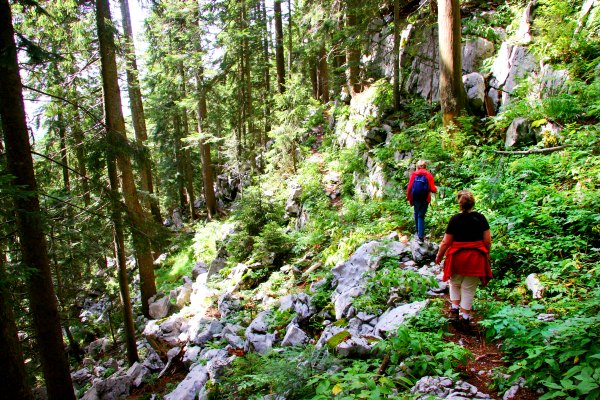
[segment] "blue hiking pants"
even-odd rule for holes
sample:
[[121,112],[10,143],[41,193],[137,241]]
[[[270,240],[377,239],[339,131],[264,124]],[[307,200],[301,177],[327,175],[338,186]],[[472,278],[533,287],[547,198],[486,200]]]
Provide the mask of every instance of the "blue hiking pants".
[[427,211],[429,203],[424,200],[422,201],[413,201],[414,211],[414,217],[417,235],[420,240],[424,240],[425,222],[425,215]]

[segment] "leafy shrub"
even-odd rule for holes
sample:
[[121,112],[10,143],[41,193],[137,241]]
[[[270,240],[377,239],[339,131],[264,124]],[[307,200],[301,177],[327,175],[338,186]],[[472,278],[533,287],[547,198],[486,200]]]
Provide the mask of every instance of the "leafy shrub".
[[375,399],[396,398],[395,381],[389,377],[377,375],[378,360],[368,360],[364,361],[353,361],[352,365],[334,373],[329,372],[316,376],[308,382],[316,386],[315,391],[315,395],[311,400],[324,400],[333,398],[354,399]]
[[388,301],[393,293],[396,297],[396,302],[411,302],[427,298],[426,293],[429,288],[436,285],[435,277],[424,277],[414,271],[399,268],[397,259],[391,259],[387,259],[382,262],[383,267],[372,276],[368,278],[365,288],[365,293],[355,298],[353,304],[357,309],[362,310],[368,313],[375,313],[383,311],[389,307]]
[[280,259],[291,251],[293,244],[293,240],[289,235],[285,233],[283,228],[281,228],[277,222],[271,221],[266,224],[255,241],[253,248],[255,256],[259,259],[274,253],[276,259]]
[[495,338],[503,338],[505,354],[514,362],[508,369],[512,382],[523,376],[532,387],[544,387],[548,392],[540,399],[549,399],[557,397],[582,398],[591,399],[600,397],[600,315],[600,290],[596,289],[591,296],[583,301],[572,300],[562,303],[563,309],[570,316],[550,322],[544,322],[537,319],[538,314],[547,310],[542,304],[534,304],[529,307],[507,306],[480,323],[488,329],[488,335]]
[[400,383],[407,388],[412,386],[421,377],[429,375],[458,378],[459,374],[455,369],[460,365],[466,363],[470,353],[467,349],[452,342],[446,342],[443,338],[443,332],[422,332],[416,331],[407,326],[403,325],[398,330],[395,335],[376,344],[375,350],[383,354],[389,354],[391,366],[387,368],[396,371],[400,368],[403,376]]
[[310,379],[335,365],[334,360],[325,349],[319,349],[309,346],[303,349],[287,348],[280,353],[272,352],[265,355],[254,353],[248,353],[243,357],[239,357],[234,360],[230,368],[226,369],[222,377],[210,388],[209,399],[221,400],[230,399],[257,399],[267,395],[281,395],[290,400],[310,398],[314,393],[314,384]]

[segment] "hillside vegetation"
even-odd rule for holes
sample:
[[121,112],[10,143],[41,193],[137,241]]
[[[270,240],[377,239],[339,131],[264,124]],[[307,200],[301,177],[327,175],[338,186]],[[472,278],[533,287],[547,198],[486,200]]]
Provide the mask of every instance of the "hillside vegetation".
[[[266,175],[256,176],[235,205],[227,221],[235,222],[235,233],[216,245],[226,248],[227,266],[220,273],[224,278],[237,263],[264,263],[270,256],[273,267],[252,271],[254,284],[241,292],[242,310],[235,318],[246,326],[261,309],[257,298],[307,291],[320,311],[332,310],[326,283],[314,292],[308,290],[315,281],[332,282],[331,268],[350,257],[359,246],[372,239],[383,239],[393,232],[410,239],[414,231],[411,208],[405,200],[406,177],[417,159],[426,159],[440,189],[427,214],[428,241],[439,243],[449,217],[458,211],[454,196],[461,189],[469,189],[476,195],[477,207],[490,220],[493,242],[491,255],[494,278],[486,289],[478,291],[474,307],[487,340],[500,344],[506,366],[493,371],[492,388],[502,393],[521,379],[542,398],[597,398],[600,394],[600,289],[600,172],[598,46],[597,37],[574,36],[576,11],[560,2],[544,1],[536,11],[531,49],[557,68],[567,68],[571,77],[563,90],[546,97],[535,95],[536,76],[526,76],[513,93],[513,101],[492,118],[461,117],[458,126],[443,128],[436,107],[417,97],[405,98],[401,112],[391,113],[391,86],[383,80],[372,84],[376,95],[346,105],[319,105],[283,95],[296,103],[292,125],[301,132],[301,162],[293,169],[286,153],[274,153]],[[222,399],[271,398],[405,398],[410,387],[422,376],[437,375],[460,378],[460,366],[469,356],[468,351],[446,339],[446,303],[436,300],[393,336],[377,344],[375,353],[365,358],[341,359],[326,351],[309,346],[264,354],[250,353],[235,360],[220,379],[210,384],[209,397]],[[353,303],[361,311],[385,310],[390,288],[400,285],[411,289],[407,302],[423,299],[428,283],[397,268],[398,261],[391,258],[369,279],[368,290]],[[372,146],[361,141],[350,147],[340,145],[338,128],[346,122],[369,129],[388,124],[392,133],[385,142]],[[526,118],[539,133],[537,144],[504,150],[504,131],[516,117]],[[381,165],[388,184],[377,199],[368,197],[357,183],[367,170],[367,156]],[[210,261],[216,251],[205,252],[213,223],[195,226],[194,257]],[[300,199],[305,216],[299,229],[297,217],[284,217],[284,205],[294,184],[303,187]],[[534,296],[524,282],[533,273],[545,288],[541,296]],[[280,330],[290,322],[293,315],[275,312],[269,322]],[[356,102],[382,111],[368,117],[355,113]],[[332,172],[340,195],[332,202],[327,186]],[[309,274],[295,275],[278,271],[283,265],[303,271],[317,265]],[[323,328],[317,317],[308,328],[316,340]],[[549,122],[561,128],[559,134],[540,129]],[[391,362],[381,368],[383,355],[391,355]],[[469,25],[470,29],[489,32],[485,26]],[[541,149],[561,147],[547,153]]]

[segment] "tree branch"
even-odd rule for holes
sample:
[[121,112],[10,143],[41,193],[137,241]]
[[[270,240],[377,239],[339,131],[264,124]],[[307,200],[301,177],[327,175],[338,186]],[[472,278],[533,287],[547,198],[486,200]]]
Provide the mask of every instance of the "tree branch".
[[524,151],[499,151],[497,150],[493,152],[497,154],[508,155],[526,154],[545,153],[549,153],[561,150],[567,147],[570,147],[567,145],[561,145],[563,146],[559,146],[541,149],[532,149]]

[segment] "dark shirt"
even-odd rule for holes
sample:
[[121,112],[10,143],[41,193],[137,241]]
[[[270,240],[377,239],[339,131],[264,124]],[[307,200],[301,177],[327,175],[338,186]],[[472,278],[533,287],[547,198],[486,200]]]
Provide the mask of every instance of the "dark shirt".
[[465,212],[454,215],[450,220],[446,230],[446,234],[452,235],[454,241],[461,242],[471,242],[481,240],[483,240],[483,233],[490,229],[489,225],[485,217],[481,214],[477,212]]

